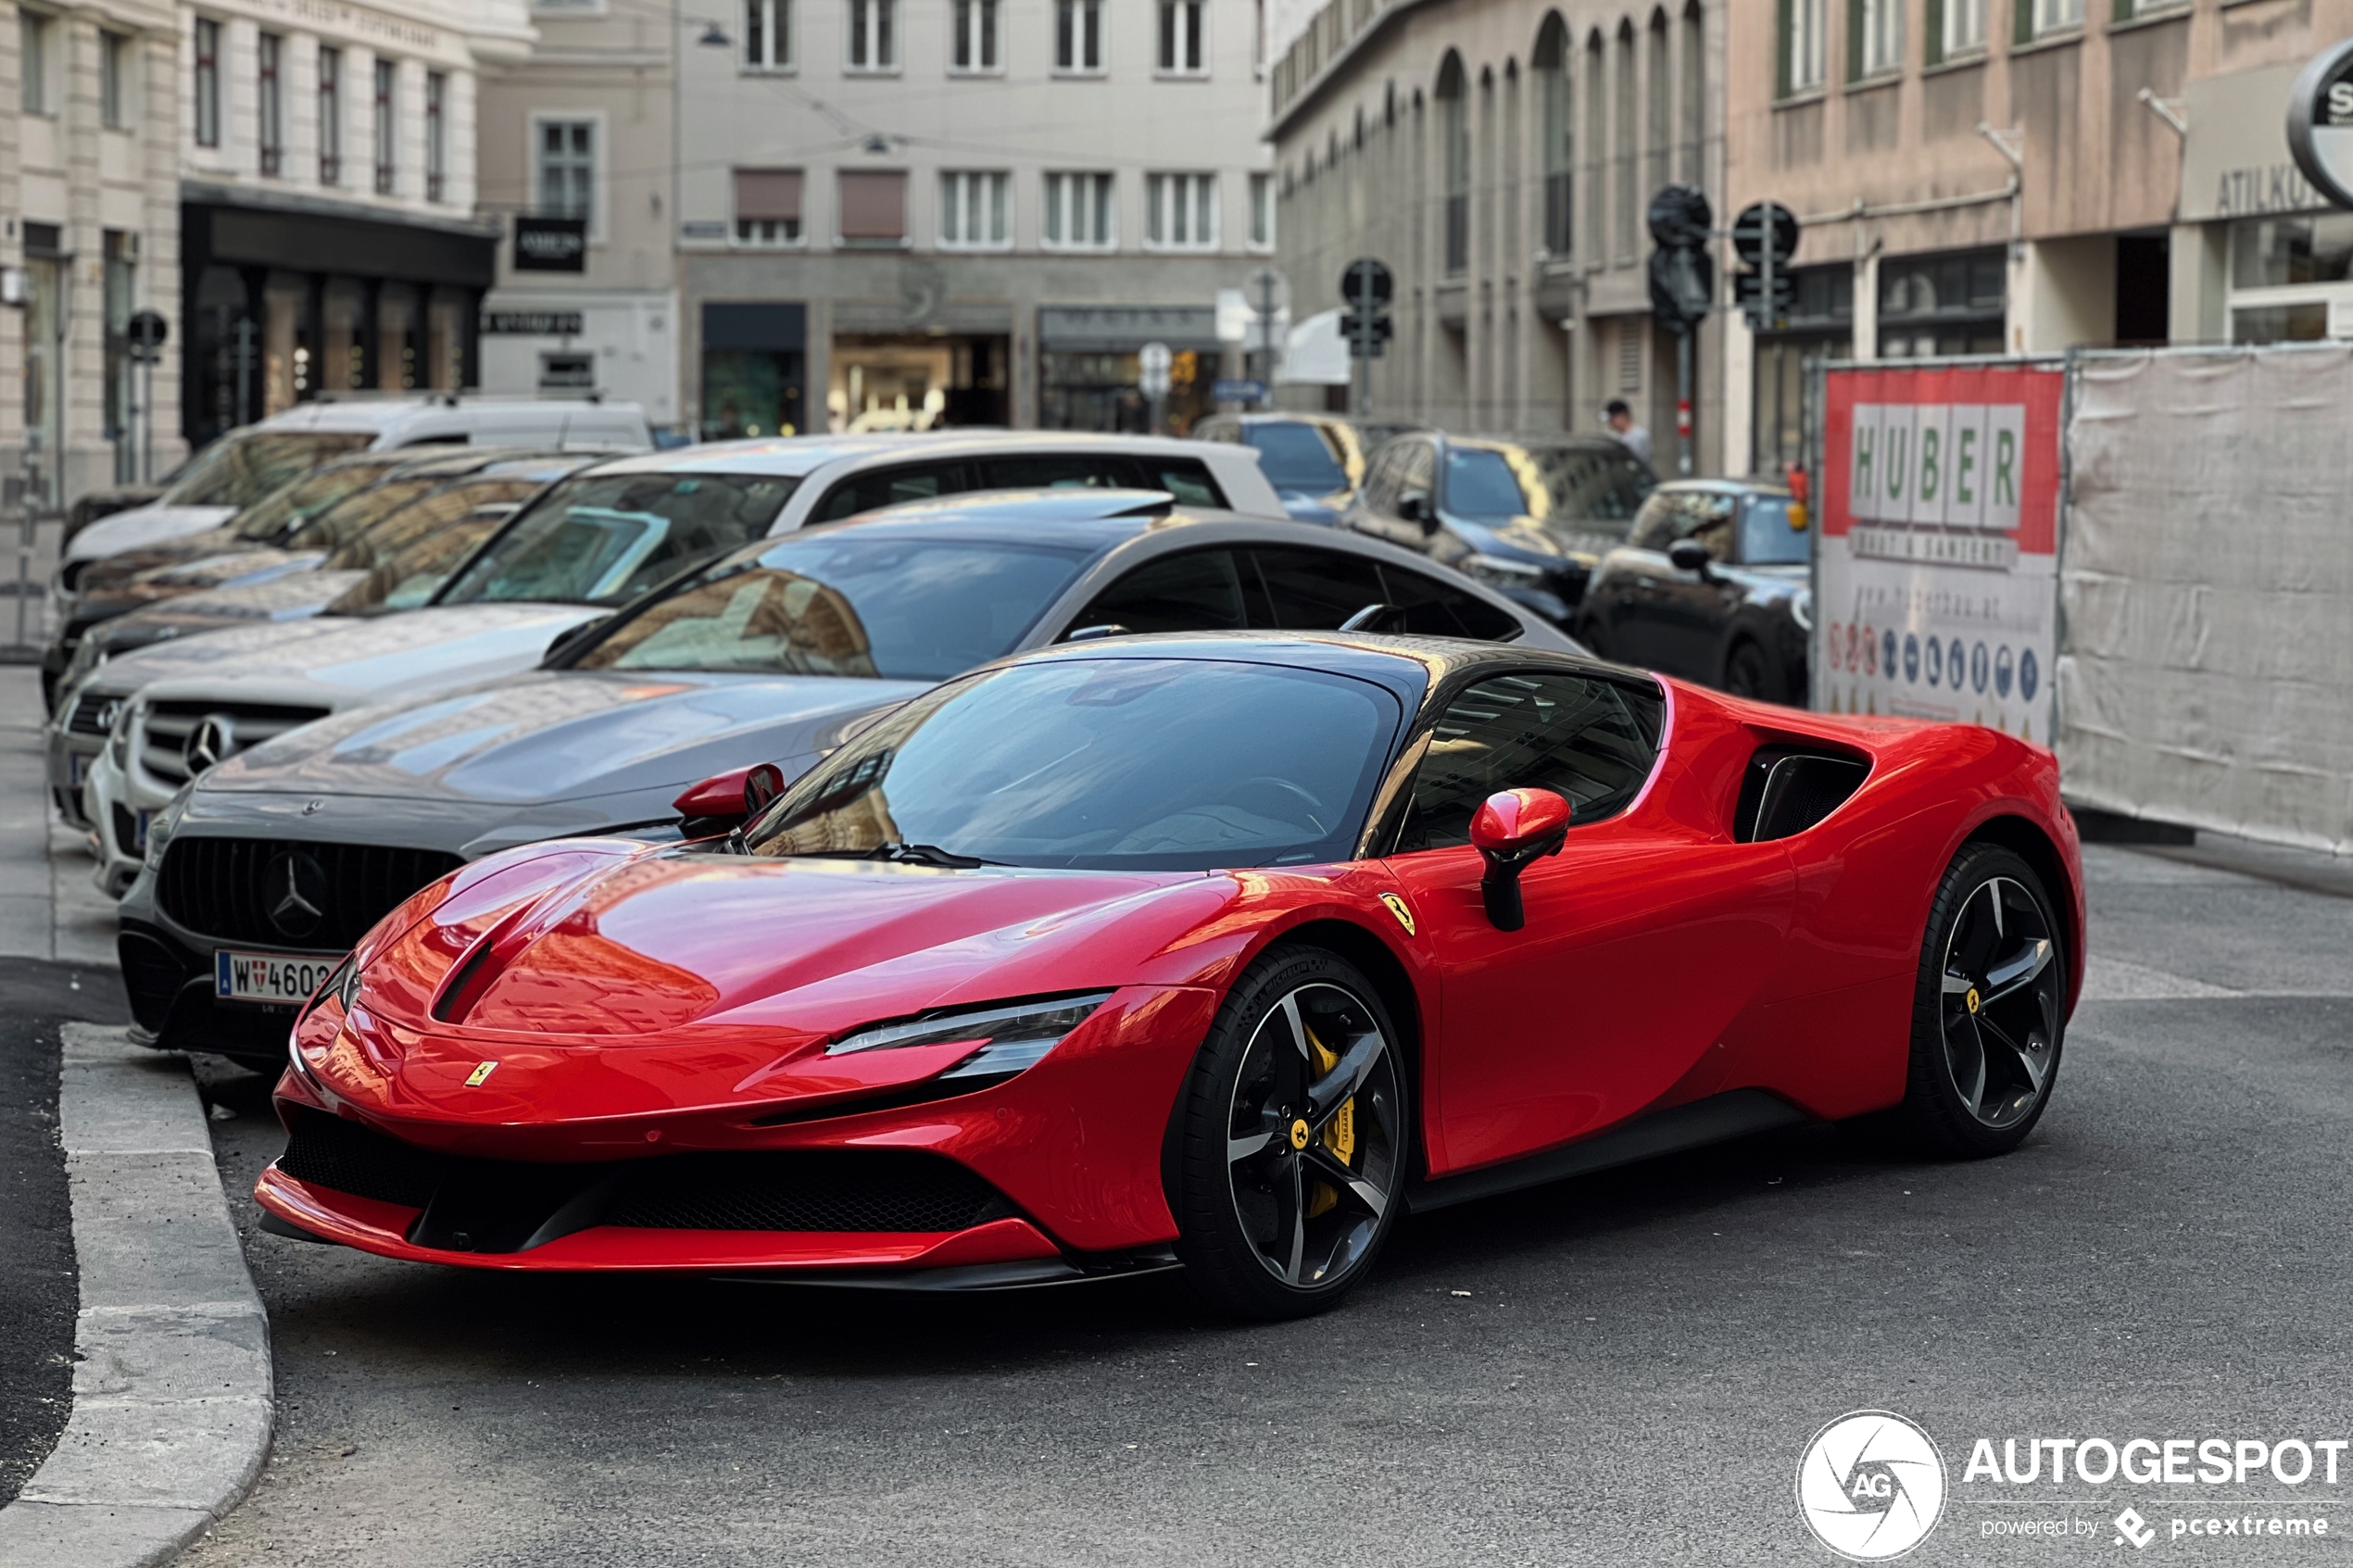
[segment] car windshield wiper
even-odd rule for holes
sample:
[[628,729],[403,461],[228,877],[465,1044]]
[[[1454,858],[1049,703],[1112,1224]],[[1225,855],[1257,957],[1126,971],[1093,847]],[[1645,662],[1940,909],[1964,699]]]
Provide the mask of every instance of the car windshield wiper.
[[1007,864],[979,858],[961,855],[937,846],[899,842],[882,844],[867,849],[837,848],[807,851],[808,858],[841,858],[921,864],[950,869],[966,869]]

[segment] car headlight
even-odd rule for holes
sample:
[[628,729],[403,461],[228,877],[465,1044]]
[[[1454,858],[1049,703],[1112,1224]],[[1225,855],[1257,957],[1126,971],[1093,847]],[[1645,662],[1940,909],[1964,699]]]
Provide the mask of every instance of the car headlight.
[[1813,599],[1810,590],[1800,590],[1793,596],[1791,606],[1792,617],[1802,630],[1809,633],[1814,629]]
[[974,1078],[1010,1075],[1037,1063],[1113,995],[1109,991],[941,1013],[860,1030],[828,1045],[825,1054],[836,1056],[865,1051],[978,1040],[984,1047],[941,1076],[945,1078]]
[[1532,564],[1485,553],[1471,553],[1456,564],[1466,575],[1495,584],[1510,586],[1529,586],[1540,584],[1547,575],[1545,569]]
[[120,704],[109,729],[107,754],[117,768],[127,771],[131,730],[142,706],[135,698]]
[[144,863],[150,869],[160,869],[166,847],[183,816],[193,784],[183,785],[151,821],[148,827]]

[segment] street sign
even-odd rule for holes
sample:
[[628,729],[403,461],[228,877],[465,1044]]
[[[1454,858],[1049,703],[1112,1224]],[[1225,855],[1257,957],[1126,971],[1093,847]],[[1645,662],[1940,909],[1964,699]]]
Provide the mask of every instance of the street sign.
[[1166,396],[1171,389],[1172,351],[1165,343],[1156,341],[1145,344],[1139,352],[1139,391],[1147,399],[1156,401]]
[[1776,270],[1786,267],[1793,258],[1800,240],[1800,224],[1794,212],[1775,201],[1767,200],[1750,204],[1735,220],[1730,235],[1733,250],[1743,265],[1753,269],[1762,266],[1764,256],[1769,247]]
[[1344,270],[1340,282],[1340,293],[1344,301],[1360,310],[1369,305],[1377,308],[1390,304],[1394,294],[1394,280],[1390,267],[1376,258],[1363,257],[1351,261]]
[[168,337],[169,326],[165,317],[152,309],[142,309],[132,313],[126,324],[125,334],[134,361],[151,364],[159,358],[161,349]]
[[2312,60],[2298,77],[2291,93],[2286,136],[2292,156],[2306,178],[2328,199],[2340,207],[2353,207],[2353,38],[2338,43]]
[[575,336],[584,332],[584,313],[579,311],[484,311],[480,319],[480,332],[485,335]]
[[585,272],[586,222],[581,218],[553,218],[519,215],[514,220],[513,270]]
[[1290,289],[1286,274],[1272,267],[1263,267],[1253,270],[1246,280],[1245,295],[1252,308],[1264,320],[1288,311],[1290,302]]
[[1212,382],[1212,399],[1219,403],[1262,403],[1267,398],[1267,384],[1263,381],[1253,379],[1220,378]]

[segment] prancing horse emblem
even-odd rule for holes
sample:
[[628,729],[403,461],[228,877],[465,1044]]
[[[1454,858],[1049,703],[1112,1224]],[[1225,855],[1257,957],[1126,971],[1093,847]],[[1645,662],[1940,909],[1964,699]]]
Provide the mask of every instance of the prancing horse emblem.
[[234,718],[222,712],[205,716],[183,742],[182,759],[191,777],[206,771],[235,754]]
[[329,897],[327,879],[319,859],[301,850],[284,850],[272,859],[265,870],[262,892],[265,909],[273,926],[287,938],[299,940],[312,935],[321,924]]
[[1396,918],[1409,936],[1416,935],[1416,923],[1409,907],[1401,896],[1393,892],[1383,892],[1379,896],[1381,901]]

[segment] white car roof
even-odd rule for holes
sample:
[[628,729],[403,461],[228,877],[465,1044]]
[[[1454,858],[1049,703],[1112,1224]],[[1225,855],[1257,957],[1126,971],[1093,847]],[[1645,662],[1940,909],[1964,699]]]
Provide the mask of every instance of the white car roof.
[[1189,456],[1224,460],[1232,449],[1227,444],[1194,442],[1176,438],[1071,432],[950,431],[925,433],[874,433],[755,439],[707,444],[614,460],[601,467],[599,472],[720,472],[800,478],[834,464],[860,458],[880,459],[919,452],[942,458],[986,453],[1110,450],[1138,456]]

